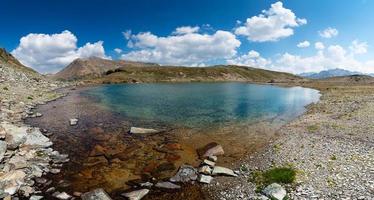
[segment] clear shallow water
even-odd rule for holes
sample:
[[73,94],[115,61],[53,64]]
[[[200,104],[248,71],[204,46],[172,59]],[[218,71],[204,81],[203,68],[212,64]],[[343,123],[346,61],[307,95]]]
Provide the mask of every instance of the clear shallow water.
[[193,128],[201,128],[213,125],[223,125],[227,123],[247,121],[255,122],[259,120],[270,119],[285,121],[292,119],[301,114],[305,111],[305,106],[319,100],[320,95],[317,90],[299,87],[293,87],[289,88],[266,85],[261,85],[242,83],[189,83],[167,84],[155,83],[157,84],[132,84],[106,85],[95,87],[82,91],[82,95],[88,97],[113,112],[118,112],[125,117],[133,119],[139,119],[143,121],[157,121],[169,124],[185,126]]

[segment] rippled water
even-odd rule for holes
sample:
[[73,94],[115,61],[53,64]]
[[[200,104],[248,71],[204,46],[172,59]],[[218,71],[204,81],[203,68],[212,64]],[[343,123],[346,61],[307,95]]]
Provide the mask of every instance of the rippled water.
[[82,95],[86,96],[113,112],[118,112],[125,117],[135,119],[164,122],[169,124],[180,125],[194,128],[247,120],[253,121],[271,118],[273,119],[288,120],[303,113],[306,105],[318,101],[320,95],[317,90],[299,87],[280,87],[268,85],[261,85],[242,83],[192,83],[162,84],[159,83],[155,84],[133,84],[105,85],[91,88],[82,92]]

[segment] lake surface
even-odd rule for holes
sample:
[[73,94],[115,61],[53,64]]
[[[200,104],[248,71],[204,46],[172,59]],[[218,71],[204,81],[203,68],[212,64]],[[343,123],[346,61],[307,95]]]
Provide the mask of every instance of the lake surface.
[[318,101],[320,96],[317,90],[299,87],[282,87],[267,85],[261,85],[242,83],[191,83],[165,84],[157,83],[155,84],[130,84],[106,85],[95,87],[82,91],[81,95],[91,99],[110,111],[119,113],[125,117],[136,120],[149,121],[156,121],[168,124],[184,126],[192,128],[200,128],[210,126],[221,125],[234,122],[255,122],[259,120],[274,119],[284,121],[288,121],[303,113],[306,105]]

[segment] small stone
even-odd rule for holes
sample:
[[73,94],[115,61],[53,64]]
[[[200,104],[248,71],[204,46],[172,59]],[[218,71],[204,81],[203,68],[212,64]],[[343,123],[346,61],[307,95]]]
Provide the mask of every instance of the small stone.
[[38,117],[42,117],[42,114],[40,113],[36,113],[35,116]]
[[211,156],[217,156],[224,155],[224,151],[221,145],[217,144],[219,143],[212,142],[204,146],[204,147],[197,150],[200,157],[204,157],[203,158]]
[[49,171],[53,174],[57,174],[60,173],[61,170],[59,169],[54,168]]
[[233,170],[223,167],[217,166],[216,166],[213,168],[212,175],[225,175],[237,177],[238,175],[233,172]]
[[201,167],[200,167],[198,171],[200,173],[208,175],[212,174],[212,168],[206,165],[205,165]]
[[201,174],[199,177],[198,181],[202,183],[204,183],[209,184],[213,179],[213,177],[212,176],[204,175]]
[[111,200],[110,196],[101,188],[97,189],[96,189],[92,191],[82,194],[81,197],[82,200]]
[[48,180],[45,178],[41,178],[37,177],[36,179],[35,177],[35,182],[41,184],[45,184]]
[[74,191],[73,196],[79,197],[83,194],[80,192],[75,192]]
[[7,150],[7,143],[5,141],[1,141],[0,139],[0,163],[4,157],[5,154]]
[[281,200],[285,199],[284,198],[287,194],[286,190],[280,185],[276,183],[274,183],[272,184],[267,186],[262,192],[268,197],[272,199]]
[[65,192],[59,193],[61,192],[56,192],[53,194],[51,195],[58,199],[62,200],[66,200],[71,199],[71,196]]
[[149,182],[144,182],[146,183],[140,183],[139,185],[142,187],[149,187],[149,188],[153,186],[153,183]]
[[215,162],[217,162],[218,159],[217,156],[216,156],[210,155],[212,156],[208,156],[208,160]]
[[159,133],[160,131],[153,129],[142,128],[136,127],[131,127],[129,133],[132,134],[150,134]]
[[205,165],[203,164],[213,167],[215,166],[215,162],[211,161],[207,159],[205,159],[202,164]]
[[180,186],[170,182],[159,182],[154,186],[158,188],[169,189],[178,189],[182,188]]
[[142,190],[138,190],[126,193],[120,194],[125,197],[126,197],[130,200],[139,200],[143,198],[144,196],[148,194],[150,190],[148,189],[140,189]]
[[72,119],[70,119],[69,122],[70,125],[73,126],[77,125],[78,121],[78,119],[74,118]]
[[49,188],[44,192],[48,193],[51,193],[55,191],[57,189],[55,187],[51,187]]
[[29,200],[40,200],[44,198],[43,196],[33,195],[32,195]]

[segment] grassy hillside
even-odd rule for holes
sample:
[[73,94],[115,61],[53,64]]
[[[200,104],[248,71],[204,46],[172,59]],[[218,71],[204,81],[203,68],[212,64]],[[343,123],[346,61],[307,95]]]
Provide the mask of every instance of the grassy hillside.
[[305,79],[288,73],[277,72],[254,68],[238,66],[225,66],[202,67],[198,68],[194,67],[159,66],[141,67],[124,67],[108,71],[103,77],[93,80],[95,83],[107,83],[152,82],[198,82],[229,81],[254,82],[271,83],[294,82],[302,81]]

